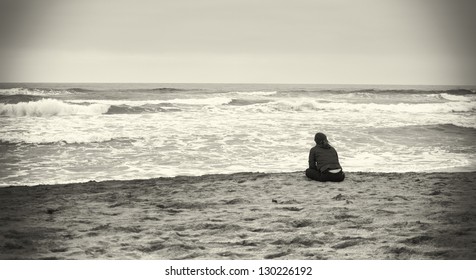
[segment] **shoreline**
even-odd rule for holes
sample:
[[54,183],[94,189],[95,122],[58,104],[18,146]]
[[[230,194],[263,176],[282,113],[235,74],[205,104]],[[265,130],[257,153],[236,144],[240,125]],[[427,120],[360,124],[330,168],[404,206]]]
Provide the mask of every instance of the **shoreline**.
[[[266,172],[256,171],[258,172],[247,171],[227,173],[213,173],[198,175],[183,175],[169,176],[146,178],[122,179],[89,180],[68,182],[54,183],[23,184],[13,185],[0,185],[0,189],[7,188],[29,188],[45,186],[57,186],[80,185],[91,183],[107,183],[114,182],[119,183],[136,182],[140,182],[152,180],[172,180],[176,178],[200,178],[210,176],[214,177],[227,176],[253,174],[266,174],[270,175],[289,174],[305,174],[304,169],[299,171],[288,171]],[[385,176],[389,174],[409,174],[413,175],[420,174],[442,174],[451,173],[449,174],[461,173],[465,174],[470,173],[476,173],[476,170],[473,170],[472,167],[463,168],[457,167],[452,168],[441,168],[432,170],[424,171],[404,172],[388,171],[345,171],[346,174],[372,174]]]
[[295,260],[314,259],[476,259],[476,209],[472,206],[476,200],[476,172],[387,173],[346,172],[346,181],[339,183],[309,181],[302,170],[297,172],[216,174],[197,176],[182,176],[122,181],[116,180],[67,184],[0,187],[0,259],[291,259]]

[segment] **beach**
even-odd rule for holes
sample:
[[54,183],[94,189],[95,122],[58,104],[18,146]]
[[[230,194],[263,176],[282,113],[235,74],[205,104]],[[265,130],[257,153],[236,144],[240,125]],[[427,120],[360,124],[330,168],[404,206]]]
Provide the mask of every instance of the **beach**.
[[275,173],[242,173],[196,176],[181,176],[140,180],[115,180],[57,185],[19,186],[0,188],[0,259],[204,259],[221,260],[235,259],[336,260],[353,259],[476,259],[476,172],[432,173],[382,173],[346,172],[346,181],[339,183],[309,181],[302,172]]

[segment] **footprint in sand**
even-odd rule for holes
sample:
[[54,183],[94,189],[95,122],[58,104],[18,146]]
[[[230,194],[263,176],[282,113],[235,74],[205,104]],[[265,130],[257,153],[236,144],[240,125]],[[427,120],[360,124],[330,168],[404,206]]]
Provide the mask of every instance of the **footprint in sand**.
[[346,240],[338,243],[332,246],[331,247],[331,248],[336,249],[343,249],[349,247],[358,245],[363,244],[367,242],[367,240],[362,238],[355,238],[357,239]]
[[289,254],[291,252],[287,251],[284,251],[286,252],[280,252],[272,254],[265,255],[264,258],[265,259],[273,259],[285,256]]
[[404,241],[400,241],[403,243],[416,245],[433,239],[434,238],[426,235],[419,235],[421,236],[417,236],[403,240]]
[[291,207],[281,207],[283,208],[278,208],[278,209],[290,211],[300,211],[304,209],[305,208]]

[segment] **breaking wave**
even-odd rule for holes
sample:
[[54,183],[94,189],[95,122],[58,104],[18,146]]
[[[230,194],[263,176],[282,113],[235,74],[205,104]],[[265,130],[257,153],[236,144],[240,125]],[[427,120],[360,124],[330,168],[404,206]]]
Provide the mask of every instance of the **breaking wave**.
[[459,95],[444,93],[439,94],[440,99],[441,98],[450,101],[458,101],[467,102],[476,101],[476,96],[474,95]]
[[74,89],[62,90],[58,89],[36,88],[10,88],[8,89],[0,89],[0,95],[20,95],[41,96],[47,96],[66,95],[70,95],[81,91],[75,91],[80,89]]
[[332,102],[322,102],[306,100],[286,101],[278,101],[265,104],[258,104],[252,109],[257,109],[263,111],[298,111],[325,110],[352,111],[380,111],[397,112],[420,113],[468,112],[476,110],[476,103],[472,102],[457,102],[435,103],[416,103],[412,104],[408,103],[391,104],[361,103],[348,103],[344,102],[340,103]]
[[[361,92],[380,94],[437,94],[446,93],[454,95],[466,95],[475,94],[476,92],[475,90],[467,89],[457,89],[439,90],[417,89],[360,89],[358,90],[351,90],[350,92],[354,93]],[[342,90],[335,90],[337,91],[330,90],[335,93]],[[344,91],[345,93],[349,93],[349,91]]]
[[80,114],[85,115],[98,115],[106,113],[110,106],[102,104],[79,105],[73,104],[69,104],[59,100],[53,99],[42,99],[42,100],[27,102],[22,102],[15,104],[0,104],[0,115],[14,117],[30,116],[37,117],[72,115],[76,115]]
[[[14,117],[30,116],[37,117],[72,115],[130,114],[182,111],[183,106],[202,106],[213,107],[227,105],[242,107],[248,110],[259,112],[288,111],[320,111],[365,112],[381,111],[385,112],[418,113],[446,113],[471,112],[476,110],[476,102],[468,102],[463,95],[453,101],[436,103],[402,103],[394,104],[333,102],[320,100],[299,99],[295,100],[289,100],[235,99],[223,97],[188,99],[150,100],[137,101],[127,100],[70,100],[65,102],[55,99],[44,99],[13,104],[0,104],[0,115]],[[449,97],[444,95],[442,97]]]
[[182,105],[215,106],[223,105],[232,102],[231,98],[215,97],[214,98],[192,99],[151,100],[138,101],[122,100],[70,100],[66,102],[50,98],[26,102],[21,102],[14,104],[0,103],[0,116],[19,117],[27,116],[36,117],[61,116],[68,115],[90,115],[113,114],[131,114],[150,113],[179,111],[181,110],[173,105]]
[[125,105],[130,106],[139,106],[159,104],[164,104],[171,105],[175,104],[180,105],[208,105],[213,106],[226,104],[232,101],[232,98],[222,97],[213,97],[209,98],[189,98],[173,99],[151,100],[68,100],[69,103],[78,103],[87,104],[85,103],[94,104],[103,104],[119,106]]
[[277,91],[235,91],[233,92],[228,92],[231,94],[235,94],[249,96],[266,96],[273,95],[277,94]]

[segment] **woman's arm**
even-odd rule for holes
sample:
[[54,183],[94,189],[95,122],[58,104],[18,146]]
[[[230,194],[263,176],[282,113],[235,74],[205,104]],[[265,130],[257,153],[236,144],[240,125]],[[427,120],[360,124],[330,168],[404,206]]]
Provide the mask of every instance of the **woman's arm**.
[[309,168],[312,169],[317,170],[314,151],[313,147],[310,151],[309,156]]

